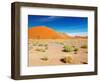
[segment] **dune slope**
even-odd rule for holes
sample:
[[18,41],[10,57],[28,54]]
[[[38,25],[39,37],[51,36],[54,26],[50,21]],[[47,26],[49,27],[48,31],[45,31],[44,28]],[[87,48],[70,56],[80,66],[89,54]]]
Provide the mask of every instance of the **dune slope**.
[[44,26],[35,26],[37,27],[32,27],[28,29],[28,38],[31,39],[66,39],[70,38],[70,36],[59,33],[52,29],[48,27]]

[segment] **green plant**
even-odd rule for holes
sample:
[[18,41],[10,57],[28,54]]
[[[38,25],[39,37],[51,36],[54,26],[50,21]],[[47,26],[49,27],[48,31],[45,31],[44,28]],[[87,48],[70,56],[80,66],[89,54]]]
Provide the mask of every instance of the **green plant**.
[[65,49],[62,51],[66,52],[70,52],[74,51],[74,48],[71,46],[64,46],[63,48]]
[[83,48],[87,48],[87,44],[84,44],[80,47]]

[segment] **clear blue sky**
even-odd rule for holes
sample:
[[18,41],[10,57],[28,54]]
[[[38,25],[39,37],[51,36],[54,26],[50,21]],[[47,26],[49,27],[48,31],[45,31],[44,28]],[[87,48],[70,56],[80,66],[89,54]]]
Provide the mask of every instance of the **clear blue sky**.
[[87,35],[88,29],[88,18],[86,17],[71,17],[57,16],[47,16],[43,15],[45,16],[41,15],[28,15],[28,28],[30,28],[36,26],[46,26],[55,30],[58,32],[69,33],[67,34],[76,35]]

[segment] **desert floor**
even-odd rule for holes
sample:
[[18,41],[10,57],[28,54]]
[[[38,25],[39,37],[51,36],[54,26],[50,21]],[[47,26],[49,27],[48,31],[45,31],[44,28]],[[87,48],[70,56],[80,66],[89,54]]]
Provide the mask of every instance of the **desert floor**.
[[[54,40],[50,39],[29,39],[28,48],[29,46],[28,50],[29,48],[28,57],[28,66],[38,66],[53,65],[58,65],[73,64],[87,64],[88,62],[87,58],[88,56],[87,57],[88,52],[87,43],[87,39],[69,39],[65,40],[59,39]],[[65,46],[69,47],[67,49],[63,47]]]

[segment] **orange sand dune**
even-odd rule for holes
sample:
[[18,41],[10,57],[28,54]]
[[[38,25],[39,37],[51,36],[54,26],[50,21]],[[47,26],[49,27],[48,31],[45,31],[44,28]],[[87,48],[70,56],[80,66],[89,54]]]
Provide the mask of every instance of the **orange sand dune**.
[[71,37],[65,34],[59,33],[52,29],[45,26],[35,26],[37,27],[33,27],[29,28],[28,33],[28,38],[31,39],[67,39]]

